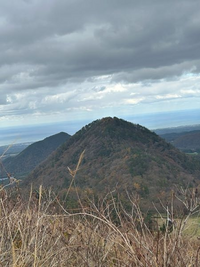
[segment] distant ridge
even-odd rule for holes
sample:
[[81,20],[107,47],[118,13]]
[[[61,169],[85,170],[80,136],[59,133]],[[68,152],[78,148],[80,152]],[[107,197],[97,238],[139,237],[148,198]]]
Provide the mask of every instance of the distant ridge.
[[[8,172],[19,177],[19,176],[24,175],[30,172],[31,171],[39,164],[44,160],[55,150],[62,144],[71,137],[70,136],[70,135],[66,133],[62,132],[59,133],[51,136],[44,139],[44,140],[36,142],[30,145],[20,153],[16,156],[5,159],[3,163],[5,167]],[[6,174],[2,174],[3,177]]]
[[76,185],[81,191],[89,190],[99,195],[116,189],[120,191],[129,190],[130,192],[139,194],[142,198],[151,200],[162,196],[172,188],[174,184],[185,186],[198,184],[198,179],[200,163],[194,160],[166,142],[155,133],[140,125],[131,123],[121,119],[108,117],[92,122],[84,127],[74,135],[53,153],[46,161],[39,165],[25,181],[26,186],[32,182],[36,186],[42,184],[47,187],[50,186],[59,190],[63,190],[69,186],[71,179],[67,167],[74,169],[83,150],[85,150],[85,155],[76,178]]
[[171,133],[182,133],[194,131],[200,131],[200,124],[196,124],[194,125],[189,125],[174,127],[163,128],[157,129],[152,130],[159,135]]
[[176,147],[183,151],[188,152],[196,152],[200,153],[200,130],[194,130],[196,131],[192,131],[177,133],[169,133],[163,134],[160,136],[166,140],[166,141],[170,142]]

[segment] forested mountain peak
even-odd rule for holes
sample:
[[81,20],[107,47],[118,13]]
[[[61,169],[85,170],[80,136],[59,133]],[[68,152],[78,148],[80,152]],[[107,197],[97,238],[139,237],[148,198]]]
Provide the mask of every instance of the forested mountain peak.
[[199,162],[181,152],[165,141],[153,132],[140,125],[116,118],[107,117],[93,122],[85,126],[74,135],[59,148],[26,179],[26,184],[34,183],[37,187],[41,183],[45,186],[50,186],[60,190],[64,190],[70,185],[71,177],[67,167],[74,170],[81,154],[85,150],[84,157],[76,177],[76,187],[83,189],[88,189],[93,192],[99,194],[111,191],[115,188],[120,191],[127,190],[140,194],[144,198],[151,199],[167,192],[174,184],[185,185],[198,183],[196,178],[199,174],[198,169],[200,166]]

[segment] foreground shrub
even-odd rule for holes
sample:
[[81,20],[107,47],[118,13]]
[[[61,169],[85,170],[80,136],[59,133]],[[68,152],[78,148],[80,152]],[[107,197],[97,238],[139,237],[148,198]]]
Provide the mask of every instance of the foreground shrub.
[[[121,203],[115,200],[112,193],[108,196],[98,205],[93,202],[88,200],[88,206],[82,208],[80,204],[80,209],[73,212],[59,202],[59,198],[50,191],[45,191],[40,187],[37,195],[31,192],[28,202],[25,202],[15,188],[10,189],[12,192],[1,190],[0,203],[0,227],[1,231],[0,240],[0,266],[13,266],[17,267],[22,266],[43,266],[50,267],[57,266],[61,267],[68,266],[144,266],[148,267],[153,266],[200,266],[199,252],[200,248],[199,240],[193,236],[185,236],[184,232],[187,225],[189,215],[198,210],[198,203],[190,197],[190,206],[188,206],[188,213],[181,218],[172,218],[172,208],[166,208],[163,206],[165,217],[159,213],[155,216],[142,213],[139,206],[139,200],[131,197],[127,195],[132,207],[130,211],[126,211]],[[180,200],[185,203],[189,203],[184,198],[179,196]],[[173,225],[169,225],[169,216],[173,221]]]

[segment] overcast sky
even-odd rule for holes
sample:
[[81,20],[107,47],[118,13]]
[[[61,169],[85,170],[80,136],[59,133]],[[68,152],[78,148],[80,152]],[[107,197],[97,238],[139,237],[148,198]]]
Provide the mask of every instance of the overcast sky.
[[61,0],[18,0],[10,1],[0,0],[0,126],[6,126],[61,121],[91,120],[102,117],[109,116],[125,117],[134,114],[139,114],[181,110],[200,109],[200,0],[194,0]]

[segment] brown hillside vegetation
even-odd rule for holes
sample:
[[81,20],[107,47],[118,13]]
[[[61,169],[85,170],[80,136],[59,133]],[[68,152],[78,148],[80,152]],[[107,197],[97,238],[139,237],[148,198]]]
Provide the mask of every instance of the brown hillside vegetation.
[[29,186],[32,182],[35,186],[42,184],[46,187],[52,187],[56,190],[63,191],[70,186],[71,177],[68,171],[66,171],[67,167],[74,169],[83,150],[85,150],[85,154],[76,178],[76,187],[83,191],[93,194],[101,195],[114,190],[118,192],[126,191],[138,193],[144,200],[154,200],[160,198],[164,198],[166,193],[169,192],[174,184],[179,185],[186,186],[198,185],[198,180],[200,165],[199,161],[195,160],[181,152],[166,142],[156,134],[141,126],[116,118],[112,118],[108,117],[94,122],[84,127],[73,136],[49,157],[47,161],[37,167],[34,171],[23,183]]

